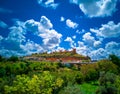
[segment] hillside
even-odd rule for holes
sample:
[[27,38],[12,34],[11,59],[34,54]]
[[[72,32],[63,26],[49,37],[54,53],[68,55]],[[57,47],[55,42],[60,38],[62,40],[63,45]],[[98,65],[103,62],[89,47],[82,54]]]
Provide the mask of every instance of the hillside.
[[74,61],[79,62],[82,60],[82,61],[85,60],[90,61],[91,60],[90,57],[81,55],[76,53],[76,49],[71,50],[73,51],[65,51],[67,50],[63,51],[49,53],[45,52],[46,53],[41,53],[37,54],[39,53],[33,54],[30,56],[25,57],[25,59],[34,60],[40,61],[44,60],[49,61],[55,61],[53,62],[57,61],[66,62],[70,62]]

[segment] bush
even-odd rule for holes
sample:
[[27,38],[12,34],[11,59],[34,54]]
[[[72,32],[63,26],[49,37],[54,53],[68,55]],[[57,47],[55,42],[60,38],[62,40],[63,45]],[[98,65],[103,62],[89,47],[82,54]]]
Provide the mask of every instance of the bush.
[[79,84],[83,83],[84,80],[83,75],[81,72],[76,72],[75,80],[77,84]]
[[117,74],[118,74],[118,66],[114,64],[109,60],[101,60],[97,62],[98,66],[99,73],[101,71],[114,73]]
[[97,91],[96,90],[96,94],[116,94],[117,92],[117,87],[115,86],[116,76],[115,74],[107,72],[108,73],[102,72],[99,79],[99,83],[100,85]]
[[115,85],[117,88],[117,94],[120,94],[120,76],[117,76],[116,80]]
[[88,81],[97,80],[99,77],[98,67],[97,64],[89,64],[87,65],[82,65],[81,68],[81,72],[83,76],[85,81]]
[[64,68],[64,69],[58,72],[57,71],[55,75],[57,76],[55,77],[59,77],[63,79],[64,81],[64,86],[70,85],[74,85],[76,82],[76,77],[78,74],[78,72],[70,69],[68,68]]
[[57,92],[58,89],[62,87],[63,81],[61,78],[54,79],[54,78],[48,71],[44,71],[42,74],[38,75],[34,75],[31,77],[30,77],[26,75],[17,75],[16,78],[11,85],[5,85],[4,88],[4,93],[7,94],[23,94],[21,93],[26,94],[52,94],[53,90],[55,91],[53,92]]

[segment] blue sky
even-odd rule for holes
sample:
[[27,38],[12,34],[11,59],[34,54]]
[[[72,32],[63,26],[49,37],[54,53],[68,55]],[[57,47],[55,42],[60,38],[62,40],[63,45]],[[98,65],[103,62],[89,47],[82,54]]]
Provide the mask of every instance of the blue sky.
[[120,56],[120,5],[119,7],[120,1],[118,0],[0,0],[0,54],[7,57],[9,56],[16,55],[21,56],[25,55],[29,55],[33,53],[39,53],[47,51],[47,52],[63,50],[71,50],[76,47],[77,53],[87,56],[89,56],[93,59],[99,59],[106,58],[111,54],[115,54],[119,56]]

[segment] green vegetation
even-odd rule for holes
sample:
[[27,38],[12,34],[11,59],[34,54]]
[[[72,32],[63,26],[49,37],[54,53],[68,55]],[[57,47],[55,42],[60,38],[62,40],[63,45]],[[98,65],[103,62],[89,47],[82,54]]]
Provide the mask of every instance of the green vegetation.
[[0,94],[120,94],[120,69],[119,64],[120,60],[117,56],[113,56],[108,59],[110,60],[101,60],[95,63],[90,64],[76,65],[66,66],[66,65],[59,62],[38,61],[28,60],[24,60],[20,58],[13,56],[7,59],[0,56]]
[[116,75],[114,73],[106,72],[108,73],[102,72],[99,79],[99,84],[100,86],[96,92],[98,94],[116,94],[117,92],[117,87],[115,87],[115,85]]
[[66,51],[54,52],[49,54],[46,52],[38,54],[36,53],[37,54],[32,54],[33,57],[37,57],[48,58],[52,57],[55,58],[59,58],[57,59],[61,58],[70,57],[77,58],[78,60],[78,58],[82,60],[90,60],[90,57],[81,55],[76,53],[76,50],[75,52],[73,48],[73,51]]
[[[95,94],[95,93],[98,88],[98,83],[96,82],[91,82],[89,83],[84,83],[80,85],[77,86],[80,87],[82,94]],[[96,83],[96,86],[95,84]]]
[[69,86],[62,88],[64,89],[60,91],[59,94],[83,94],[81,91],[80,87],[76,86],[78,85],[72,85],[74,86],[70,85]]

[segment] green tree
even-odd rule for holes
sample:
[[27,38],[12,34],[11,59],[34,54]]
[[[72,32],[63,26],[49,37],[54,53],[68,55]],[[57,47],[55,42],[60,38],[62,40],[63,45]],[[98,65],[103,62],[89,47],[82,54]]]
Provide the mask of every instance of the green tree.
[[11,56],[8,60],[8,61],[15,62],[19,61],[19,58],[16,56]]
[[4,59],[1,54],[0,56],[0,61],[1,63]]
[[90,64],[86,65],[82,65],[80,69],[81,72],[83,76],[85,81],[97,80],[99,77],[98,67],[97,64]]
[[100,85],[97,91],[96,90],[96,94],[116,94],[117,92],[117,87],[115,86],[116,78],[117,76],[113,73],[108,73],[110,72],[104,73],[106,72],[101,72],[99,80],[99,83]]
[[120,76],[117,76],[116,80],[115,85],[117,88],[117,94],[120,94]]
[[120,67],[120,61],[119,57],[118,57],[115,55],[111,54],[110,56],[109,54],[109,59],[115,64]]
[[5,68],[0,66],[0,77],[2,77],[6,75],[6,71]]
[[117,74],[118,74],[118,66],[113,63],[111,62],[113,61],[107,60],[101,60],[97,62],[98,67],[98,71],[101,72],[101,71],[114,73]]
[[38,75],[34,75],[31,77],[30,77],[26,75],[17,75],[15,80],[14,80],[12,85],[5,85],[4,88],[5,94],[52,94],[53,90],[55,90],[55,91],[59,89],[61,86],[62,88],[63,80],[59,78],[55,79],[54,78],[48,71],[44,71],[42,74]]

